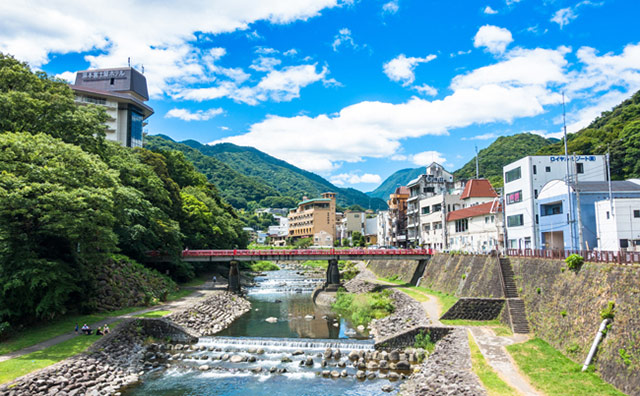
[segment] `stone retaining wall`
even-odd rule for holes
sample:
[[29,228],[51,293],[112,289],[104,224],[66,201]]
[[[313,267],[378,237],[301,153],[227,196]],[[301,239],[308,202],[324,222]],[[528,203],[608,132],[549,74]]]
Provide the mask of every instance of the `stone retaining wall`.
[[415,343],[415,336],[421,333],[429,333],[432,342],[437,342],[449,334],[454,329],[450,327],[434,326],[417,326],[404,331],[393,334],[376,341],[375,345],[375,349],[379,350],[392,349],[399,349],[409,347],[413,347]]
[[433,352],[420,367],[419,372],[413,374],[401,387],[401,394],[409,396],[440,396],[445,395],[468,396],[485,396],[486,392],[482,386],[477,376],[472,372],[471,359],[467,333],[466,329],[454,328],[437,343]]
[[397,276],[397,279],[401,280],[407,283],[410,283],[414,274],[417,269],[419,264],[419,260],[405,260],[401,261],[397,260],[372,260],[368,262],[367,268],[374,272],[378,276],[388,278],[393,276]]
[[505,304],[505,299],[474,298],[461,298],[445,313],[444,313],[440,319],[447,320],[474,320],[485,321],[498,319]]

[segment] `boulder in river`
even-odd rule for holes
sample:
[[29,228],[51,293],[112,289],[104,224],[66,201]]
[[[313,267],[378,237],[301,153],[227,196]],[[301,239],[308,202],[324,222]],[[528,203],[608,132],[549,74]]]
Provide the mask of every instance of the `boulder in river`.
[[269,317],[265,319],[266,322],[271,323],[275,323],[279,320],[275,317]]

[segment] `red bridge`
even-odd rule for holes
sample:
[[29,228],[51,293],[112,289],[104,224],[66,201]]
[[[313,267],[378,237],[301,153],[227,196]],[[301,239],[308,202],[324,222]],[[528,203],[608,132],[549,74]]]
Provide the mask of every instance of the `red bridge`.
[[264,250],[189,250],[187,249],[182,252],[183,261],[198,262],[235,261],[254,261],[258,260],[281,261],[302,261],[311,259],[318,260],[423,260],[428,258],[434,253],[432,249],[296,249],[286,250],[282,249]]

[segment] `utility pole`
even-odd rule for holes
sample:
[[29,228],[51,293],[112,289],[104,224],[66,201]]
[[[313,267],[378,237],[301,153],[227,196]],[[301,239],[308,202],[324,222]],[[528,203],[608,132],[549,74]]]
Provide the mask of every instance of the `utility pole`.
[[500,206],[502,210],[502,216],[503,238],[503,252],[506,254],[508,247],[507,224],[506,208],[505,199],[505,192],[504,188],[500,188]]
[[577,218],[577,223],[579,239],[579,250],[582,250],[584,245],[583,232],[582,227],[581,214],[580,195],[578,179],[577,164],[576,160],[575,162],[576,155],[575,153],[573,154],[574,162],[573,160],[574,166],[574,170],[575,178],[574,187],[576,194]]
[[612,196],[612,184],[611,180],[610,163],[610,147],[608,144],[608,150],[606,156],[607,173],[608,181],[609,203],[610,201],[610,214],[612,218],[614,216]]
[[570,173],[568,152],[567,143],[566,113],[565,108],[564,91],[562,95],[563,103],[563,119],[564,141],[565,160],[566,166],[566,180],[568,192],[568,214],[567,212],[569,226],[570,236],[570,249],[574,248],[573,247],[574,241],[574,236],[572,216],[572,201],[571,188]]
[[476,179],[479,179],[479,165],[478,150],[477,145],[475,145],[476,157]]

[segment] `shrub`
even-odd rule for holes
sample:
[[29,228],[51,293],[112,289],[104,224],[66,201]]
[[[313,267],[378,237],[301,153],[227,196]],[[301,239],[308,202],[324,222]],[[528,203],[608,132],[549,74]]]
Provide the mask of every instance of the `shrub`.
[[347,317],[350,317],[351,321],[356,325],[361,325],[365,326],[374,318],[378,319],[387,316],[395,310],[393,303],[390,297],[391,293],[388,289],[381,292],[374,292],[363,294],[355,294],[347,293],[341,288],[336,295],[336,301],[332,306],[333,309]]
[[567,312],[566,310],[562,310],[560,313],[563,318],[567,316]]
[[584,262],[584,258],[581,256],[577,254],[572,254],[565,259],[565,263],[566,263],[568,268],[574,271],[578,271],[580,269]]
[[11,331],[11,327],[9,323],[7,322],[0,322],[0,341],[5,339],[9,337]]
[[537,294],[541,294],[541,289],[539,286],[536,290]]
[[417,334],[416,333],[414,344],[414,348],[421,348],[431,352],[435,349],[435,343],[431,339],[429,331],[421,331]]
[[608,319],[612,320],[614,318],[615,312],[615,304],[613,301],[609,301],[607,305],[608,306],[601,310],[600,314],[602,319]]

